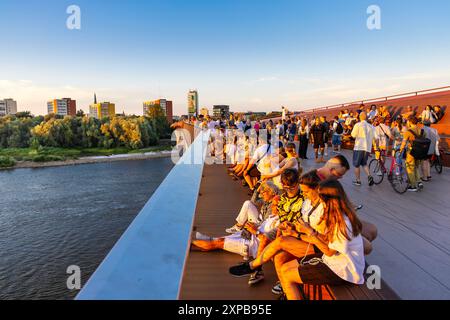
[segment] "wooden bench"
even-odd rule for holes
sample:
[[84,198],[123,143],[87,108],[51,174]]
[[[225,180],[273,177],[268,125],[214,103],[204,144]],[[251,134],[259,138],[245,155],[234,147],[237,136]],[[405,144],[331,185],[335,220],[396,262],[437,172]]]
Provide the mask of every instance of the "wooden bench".
[[400,300],[399,296],[383,281],[381,281],[381,289],[377,290],[371,290],[365,285],[354,285],[350,284],[341,286],[309,285],[302,285],[302,292],[305,300]]

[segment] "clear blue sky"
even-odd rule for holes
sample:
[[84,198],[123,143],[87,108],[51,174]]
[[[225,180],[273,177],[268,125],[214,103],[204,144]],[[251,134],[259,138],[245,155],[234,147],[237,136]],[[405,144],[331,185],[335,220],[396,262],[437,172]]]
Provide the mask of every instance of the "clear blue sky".
[[[175,114],[185,114],[187,108],[186,93],[191,88],[198,88],[201,105],[211,108],[213,104],[230,104],[233,111],[272,111],[286,105],[291,110],[358,99],[450,85],[450,4],[448,0],[413,1],[387,0],[304,1],[300,0],[96,0],[0,0],[0,98],[13,97],[18,101],[20,111],[26,109],[38,114],[45,113],[47,99],[70,96],[86,111],[95,91],[100,100],[116,102],[118,112],[142,114],[142,101],[164,97],[174,100]],[[382,30],[372,32],[366,28],[367,7],[374,3],[381,7]],[[67,30],[66,25],[66,7],[76,3],[81,9],[81,30]]]

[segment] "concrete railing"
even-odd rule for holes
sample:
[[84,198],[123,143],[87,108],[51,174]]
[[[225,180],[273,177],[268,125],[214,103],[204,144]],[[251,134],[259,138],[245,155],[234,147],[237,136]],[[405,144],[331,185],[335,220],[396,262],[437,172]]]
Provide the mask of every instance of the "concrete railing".
[[200,132],[192,144],[156,191],[82,289],[76,298],[78,300],[148,300],[152,299],[163,300],[174,300],[178,298],[183,273],[189,249],[191,234],[209,136],[209,131]]

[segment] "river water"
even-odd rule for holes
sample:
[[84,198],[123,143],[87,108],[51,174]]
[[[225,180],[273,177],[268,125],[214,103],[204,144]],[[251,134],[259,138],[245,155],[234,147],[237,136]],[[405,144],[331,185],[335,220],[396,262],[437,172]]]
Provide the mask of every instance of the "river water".
[[164,179],[173,166],[170,158],[146,160],[117,162],[35,169],[18,169],[10,171],[0,171],[0,299],[73,299],[79,291],[67,289],[67,267],[71,265],[80,266],[83,286],[88,279]]

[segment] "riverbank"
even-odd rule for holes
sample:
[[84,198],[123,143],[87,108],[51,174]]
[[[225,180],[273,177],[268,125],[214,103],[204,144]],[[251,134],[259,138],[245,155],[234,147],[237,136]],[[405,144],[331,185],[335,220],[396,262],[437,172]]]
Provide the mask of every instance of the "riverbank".
[[159,158],[165,158],[171,156],[171,150],[163,150],[161,151],[156,151],[137,153],[137,151],[133,151],[132,153],[120,154],[104,155],[96,156],[82,157],[74,159],[66,159],[58,161],[37,162],[24,160],[20,161],[16,161],[16,165],[9,167],[0,167],[0,171],[3,170],[11,170],[23,168],[43,168],[48,167],[67,166],[84,164],[88,164],[120,161],[141,160]]

